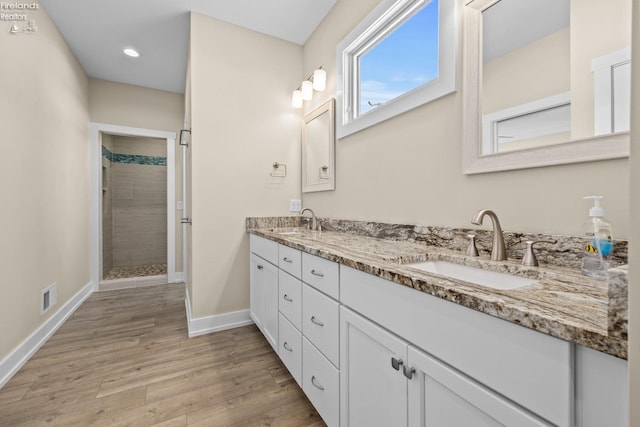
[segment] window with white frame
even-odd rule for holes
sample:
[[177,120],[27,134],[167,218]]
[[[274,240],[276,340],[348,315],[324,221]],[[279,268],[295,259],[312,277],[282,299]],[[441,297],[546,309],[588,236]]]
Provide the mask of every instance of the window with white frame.
[[339,139],[455,91],[455,10],[456,0],[383,0],[381,4],[356,27],[337,47],[338,81],[337,106],[337,136]]

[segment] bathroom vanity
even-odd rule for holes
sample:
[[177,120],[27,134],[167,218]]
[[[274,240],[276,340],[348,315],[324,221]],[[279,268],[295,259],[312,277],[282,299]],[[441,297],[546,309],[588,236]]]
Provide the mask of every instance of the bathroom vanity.
[[[481,425],[532,426],[623,426],[627,425],[626,331],[610,331],[609,288],[606,282],[585,278],[574,270],[551,267],[523,267],[516,261],[490,261],[487,257],[471,258],[454,249],[403,240],[382,239],[360,234],[329,230],[311,231],[285,219],[247,219],[251,251],[251,317],[329,426],[404,426]],[[494,289],[416,268],[426,261],[440,261],[530,279],[534,282],[515,289]],[[626,328],[626,323],[618,320],[613,328]]]

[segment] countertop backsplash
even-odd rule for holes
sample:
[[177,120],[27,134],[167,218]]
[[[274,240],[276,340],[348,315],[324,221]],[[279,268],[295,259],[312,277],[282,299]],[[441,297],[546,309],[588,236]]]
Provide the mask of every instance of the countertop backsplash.
[[[431,226],[396,224],[324,218],[318,218],[322,230],[356,234],[376,238],[422,244],[449,249],[465,253],[469,240],[467,234],[476,234],[476,244],[481,256],[490,254],[493,235],[488,221],[485,229],[454,228]],[[535,246],[535,253],[540,264],[580,270],[582,253],[582,242],[580,237],[576,236],[520,232],[503,231],[508,259],[519,260],[523,258],[527,240],[557,240],[556,244],[539,244]],[[307,217],[297,216],[284,217],[247,218],[247,228],[293,228],[306,226]],[[627,240],[615,240],[611,267],[619,267],[627,264],[628,244]]]

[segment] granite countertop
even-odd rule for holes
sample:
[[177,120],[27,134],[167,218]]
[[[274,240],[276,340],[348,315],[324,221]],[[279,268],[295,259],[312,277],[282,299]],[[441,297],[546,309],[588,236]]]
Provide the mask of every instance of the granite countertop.
[[[381,239],[350,233],[331,231],[311,231],[304,228],[270,227],[249,227],[249,232],[310,254],[318,256],[473,309],[558,338],[585,346],[623,359],[627,359],[626,321],[620,322],[615,313],[611,315],[609,281],[587,278],[575,269],[565,269],[558,267],[524,267],[518,260],[492,261],[485,256],[475,258],[466,256],[459,251],[410,242]],[[499,272],[509,273],[538,280],[537,284],[511,290],[500,290],[481,286],[418,270],[406,264],[429,260],[448,261]],[[624,327],[624,333],[618,330]]]

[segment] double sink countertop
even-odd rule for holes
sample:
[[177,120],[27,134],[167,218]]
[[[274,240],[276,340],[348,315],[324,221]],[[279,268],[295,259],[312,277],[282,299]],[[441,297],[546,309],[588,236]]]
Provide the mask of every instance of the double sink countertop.
[[[521,265],[520,260],[492,261],[487,257],[468,257],[459,251],[416,243],[383,239],[339,231],[312,231],[305,228],[293,228],[254,227],[248,226],[249,232],[295,249],[386,279],[487,314],[561,339],[582,345],[623,359],[627,359],[626,320],[626,267],[610,269],[610,280],[600,280],[584,277],[577,269],[567,269],[553,266],[527,267]],[[494,289],[426,272],[413,268],[409,264],[425,261],[445,261],[535,279],[536,284],[510,290]],[[614,291],[616,287],[624,289],[624,301],[616,300]]]

